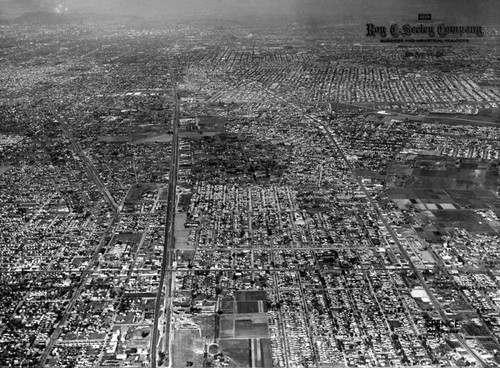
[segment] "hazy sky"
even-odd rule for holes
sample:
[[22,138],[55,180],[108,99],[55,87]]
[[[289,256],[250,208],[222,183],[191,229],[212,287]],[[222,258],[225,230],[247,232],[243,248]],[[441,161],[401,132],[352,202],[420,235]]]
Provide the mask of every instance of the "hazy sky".
[[51,9],[61,3],[68,7],[69,11],[73,13],[83,11],[87,12],[110,13],[171,18],[185,14],[210,19],[222,18],[249,21],[280,16],[296,21],[316,19],[321,22],[358,22],[362,23],[380,21],[392,22],[415,21],[417,12],[431,12],[434,19],[442,19],[448,22],[475,23],[483,25],[495,23],[500,25],[500,0],[0,0],[0,17],[13,17],[21,15],[23,12],[40,10],[40,4],[44,4],[44,9]]

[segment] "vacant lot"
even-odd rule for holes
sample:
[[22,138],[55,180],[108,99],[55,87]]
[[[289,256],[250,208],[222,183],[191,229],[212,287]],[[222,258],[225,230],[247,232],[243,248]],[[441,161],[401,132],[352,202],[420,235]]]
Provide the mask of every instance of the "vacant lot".
[[450,168],[441,170],[437,170],[422,168],[416,168],[413,172],[412,178],[407,181],[405,187],[412,188],[426,188],[445,189],[466,190],[489,189],[497,189],[499,176],[497,168],[483,169],[455,168]]
[[442,210],[438,211],[431,211],[436,217],[438,226],[446,228],[463,228],[470,232],[487,233],[495,233],[495,231],[477,214],[470,210]]
[[178,330],[176,329],[174,333],[173,365],[173,367],[183,367],[187,366],[187,362],[192,362],[194,367],[203,367],[204,343],[203,338],[199,336],[199,330]]

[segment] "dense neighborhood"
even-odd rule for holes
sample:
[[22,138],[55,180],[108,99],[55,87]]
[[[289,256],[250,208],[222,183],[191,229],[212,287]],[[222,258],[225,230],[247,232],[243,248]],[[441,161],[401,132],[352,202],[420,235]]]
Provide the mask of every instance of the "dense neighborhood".
[[[296,23],[291,31],[286,23],[216,27],[201,23],[128,21],[81,15],[78,23],[72,17],[35,14],[0,23],[3,52],[0,77],[0,361],[1,367],[392,367],[500,367],[500,214],[499,179],[500,145],[498,76],[492,71],[491,60],[498,64],[498,48],[487,47],[499,29],[487,27],[484,40],[449,47],[358,44],[356,23],[322,28]],[[354,35],[352,39],[336,39],[338,32]]]

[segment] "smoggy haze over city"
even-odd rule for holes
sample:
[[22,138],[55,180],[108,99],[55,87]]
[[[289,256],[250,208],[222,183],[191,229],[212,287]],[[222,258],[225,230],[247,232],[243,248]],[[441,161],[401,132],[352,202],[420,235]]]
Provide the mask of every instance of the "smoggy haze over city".
[[373,368],[392,367],[451,368],[500,368],[500,0],[0,0],[0,367],[121,368]]
[[392,0],[357,0],[353,1],[331,0],[191,0],[114,0],[102,1],[90,0],[42,1],[18,0],[14,1],[2,0],[0,4],[0,17],[7,18],[19,16],[25,13],[43,10],[49,10],[60,3],[66,7],[70,13],[85,12],[93,12],[97,14],[108,14],[161,17],[167,19],[173,17],[186,16],[210,19],[230,19],[240,21],[251,21],[279,16],[293,21],[312,20],[319,22],[330,22],[407,21],[415,21],[415,13],[422,12],[432,13],[435,20],[444,19],[448,22],[469,22],[485,24],[494,24],[500,11],[500,2],[493,0],[439,0],[410,1]]

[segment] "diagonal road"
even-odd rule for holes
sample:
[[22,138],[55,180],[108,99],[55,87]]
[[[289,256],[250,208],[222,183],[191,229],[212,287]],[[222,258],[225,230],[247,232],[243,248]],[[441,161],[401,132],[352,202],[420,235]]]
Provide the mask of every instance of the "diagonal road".
[[[301,108],[295,104],[283,98],[278,96],[272,91],[262,86],[261,89],[278,100],[286,103],[302,114],[303,116],[316,123],[316,126],[323,129],[326,133],[328,138],[334,145],[356,181],[377,214],[377,216],[382,222],[392,238],[411,268],[417,276],[422,286],[429,296],[433,305],[440,315],[443,321],[448,322],[449,319],[445,312],[433,293],[430,289],[421,273],[412,261],[404,246],[400,243],[396,234],[388,222],[386,217],[382,213],[381,209],[371,196],[355,171],[351,163],[347,158],[342,148],[338,143],[333,133],[324,124],[320,119],[309,114],[304,114]],[[454,334],[455,337],[466,350],[484,367],[490,367],[469,345],[459,334]],[[342,103],[345,105],[357,106],[356,105]]]
[[80,145],[75,139],[72,134],[67,124],[61,122],[60,126],[65,136],[69,140],[75,154],[77,154],[81,159],[83,165],[87,172],[90,177],[94,182],[106,201],[111,205],[115,212],[118,211],[118,206],[116,202],[107,188],[102,182],[99,177],[99,176],[90,160],[85,153]]
[[106,246],[109,241],[110,240],[116,225],[118,218],[118,214],[115,214],[110,224],[101,238],[100,242],[93,255],[88,265],[82,274],[80,282],[77,288],[73,293],[71,298],[60,320],[50,338],[41,357],[37,366],[38,368],[44,367],[48,357],[57,341],[68,318],[72,312],[74,313],[73,309],[77,301],[77,300],[84,288],[87,280],[95,266],[96,262],[98,261],[101,249]]
[[[316,118],[309,117],[318,123],[326,132],[330,140],[336,147],[357,183],[366,196],[372,207],[376,212],[378,217],[382,222],[396,244],[412,270],[416,275],[424,289],[429,296],[433,305],[440,315],[443,321],[448,322],[449,319],[445,312],[432,291],[427,284],[420,270],[416,267],[403,245],[399,241],[398,237],[388,222],[386,216],[384,216],[378,204],[374,200],[355,171],[352,165],[347,158],[334,136],[328,128],[322,125]],[[488,364],[472,349],[470,347],[460,335],[455,334],[455,336],[465,349],[484,367],[488,367]]]

